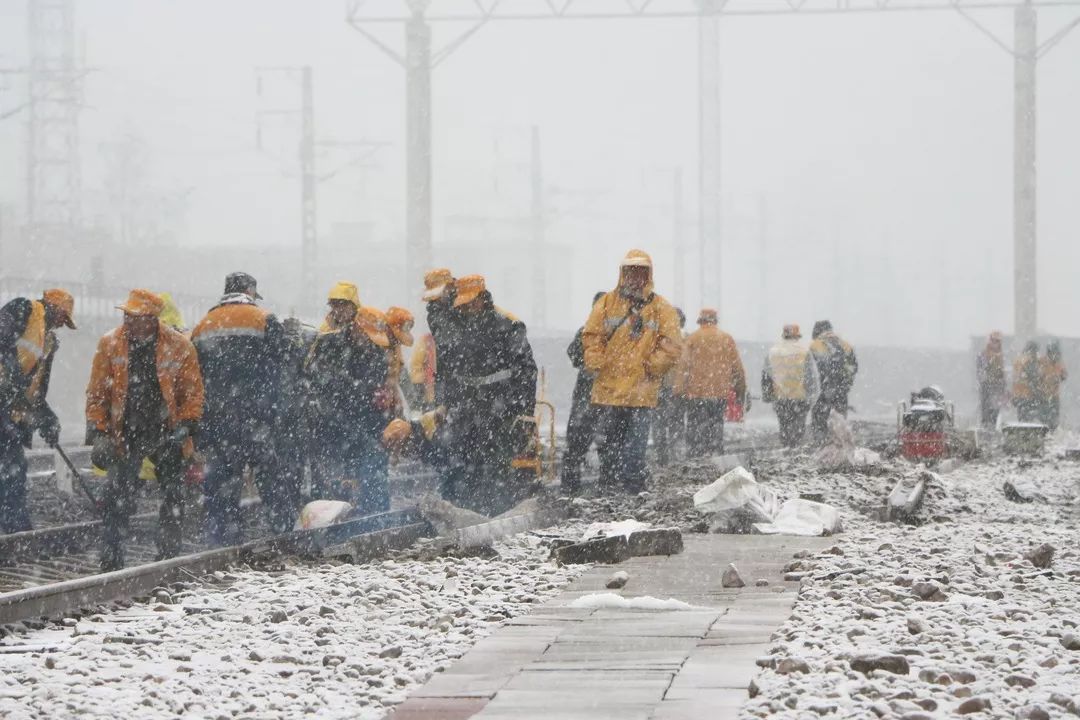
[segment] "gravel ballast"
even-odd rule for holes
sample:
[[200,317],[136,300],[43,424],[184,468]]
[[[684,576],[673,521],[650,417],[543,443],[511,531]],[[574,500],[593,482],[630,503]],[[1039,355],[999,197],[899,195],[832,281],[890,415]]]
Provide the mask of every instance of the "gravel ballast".
[[496,545],[497,557],[441,557],[425,561],[402,559],[367,565],[331,564],[286,566],[275,572],[249,570],[216,574],[217,584],[192,583],[177,592],[159,591],[150,602],[36,631],[21,631],[4,639],[4,645],[22,645],[27,651],[1,654],[4,671],[0,677],[0,718],[71,717],[189,717],[196,718],[273,717],[379,718],[434,673],[442,670],[506,619],[519,615],[555,593],[583,570],[582,566],[557,567],[546,560],[549,550],[533,536],[518,536]]
[[[1018,460],[1004,458],[965,465],[936,481],[914,526],[879,522],[851,509],[862,505],[864,491],[876,478],[853,476],[847,488],[828,488],[825,495],[848,495],[849,504],[842,506],[846,533],[838,536],[836,551],[796,561],[806,574],[793,615],[777,634],[750,691],[754,698],[742,709],[742,717],[934,717],[954,714],[1004,718],[1064,717],[1080,714],[1080,648],[1080,614],[1080,522],[1077,505],[1078,464],[1056,459]],[[1004,483],[1020,477],[1034,483],[1042,498],[1022,505],[1005,499]],[[785,658],[805,663],[808,672],[783,674],[775,670]]]

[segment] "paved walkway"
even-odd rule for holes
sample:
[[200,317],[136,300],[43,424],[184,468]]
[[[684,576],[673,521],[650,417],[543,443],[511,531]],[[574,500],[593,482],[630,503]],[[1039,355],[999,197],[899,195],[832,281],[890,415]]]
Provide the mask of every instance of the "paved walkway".
[[[669,557],[635,558],[616,567],[630,573],[630,582],[618,593],[625,597],[646,596],[678,599],[701,608],[687,611],[648,611],[617,609],[576,609],[568,606],[578,597],[596,592],[610,592],[603,587],[615,567],[596,566],[556,597],[529,615],[515,618],[475,646],[451,668],[435,676],[394,711],[391,720],[501,720],[533,718],[548,720],[689,720],[733,718],[747,697],[747,685],[758,669],[753,661],[766,652],[771,634],[791,613],[798,583],[783,583],[780,570],[799,549],[818,550],[833,545],[832,539],[768,536],[685,535],[685,553]],[[735,590],[721,588],[720,575],[730,561],[735,563],[749,587]],[[768,579],[769,587],[753,587],[756,578]]]

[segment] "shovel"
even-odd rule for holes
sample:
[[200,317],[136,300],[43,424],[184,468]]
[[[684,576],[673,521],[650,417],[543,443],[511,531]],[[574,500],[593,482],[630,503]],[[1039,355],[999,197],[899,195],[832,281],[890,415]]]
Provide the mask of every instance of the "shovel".
[[86,495],[97,512],[100,514],[101,506],[81,474],[69,457],[61,447],[57,444],[54,448],[76,479],[80,487]]

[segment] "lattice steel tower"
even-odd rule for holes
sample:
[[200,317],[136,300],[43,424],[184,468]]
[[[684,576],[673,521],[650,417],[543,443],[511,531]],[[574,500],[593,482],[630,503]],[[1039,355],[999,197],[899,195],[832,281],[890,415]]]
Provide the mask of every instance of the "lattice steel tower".
[[81,185],[78,118],[82,103],[82,85],[83,73],[75,56],[74,0],[29,0],[28,17],[29,62],[27,68],[28,101],[27,178],[27,222],[31,241],[74,240],[81,223]]

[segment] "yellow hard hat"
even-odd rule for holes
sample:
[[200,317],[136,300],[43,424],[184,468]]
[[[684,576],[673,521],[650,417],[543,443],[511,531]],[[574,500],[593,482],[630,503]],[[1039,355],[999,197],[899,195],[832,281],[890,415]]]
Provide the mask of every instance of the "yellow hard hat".
[[358,288],[355,284],[348,282],[342,281],[335,284],[330,291],[328,297],[328,301],[333,300],[342,300],[350,302],[355,306],[360,307],[360,300]]

